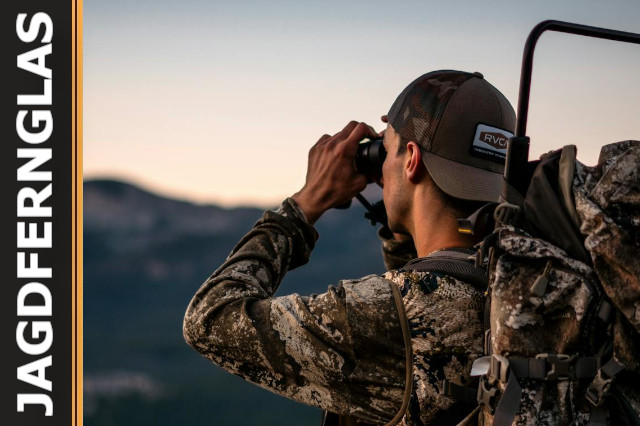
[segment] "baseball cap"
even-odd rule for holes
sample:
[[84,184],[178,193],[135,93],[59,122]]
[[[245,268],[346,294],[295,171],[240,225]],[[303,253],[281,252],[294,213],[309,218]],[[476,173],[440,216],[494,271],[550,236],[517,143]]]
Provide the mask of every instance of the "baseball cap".
[[421,147],[423,162],[437,186],[446,193],[457,198],[490,202],[497,201],[501,193],[508,138],[512,137],[515,126],[515,111],[504,95],[483,78],[483,74],[451,70],[439,70],[422,75],[407,86],[394,102],[388,113],[388,122],[403,139],[415,142]]

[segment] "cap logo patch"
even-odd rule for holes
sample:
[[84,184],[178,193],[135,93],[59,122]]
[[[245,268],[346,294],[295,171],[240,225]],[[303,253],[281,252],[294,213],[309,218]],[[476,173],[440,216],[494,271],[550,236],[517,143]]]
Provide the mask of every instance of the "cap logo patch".
[[497,149],[505,149],[507,145],[507,138],[504,134],[496,132],[481,132],[479,138],[480,141],[492,146]]
[[483,124],[478,124],[476,130],[471,148],[471,155],[501,163],[504,163],[506,157],[507,147],[507,140],[513,136],[511,132],[501,129]]

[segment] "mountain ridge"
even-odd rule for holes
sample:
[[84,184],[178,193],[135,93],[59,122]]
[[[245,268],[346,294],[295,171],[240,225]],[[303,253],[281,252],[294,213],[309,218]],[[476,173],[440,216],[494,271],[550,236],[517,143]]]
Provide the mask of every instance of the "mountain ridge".
[[[251,207],[243,207],[227,208],[218,206],[214,204],[197,204],[184,200],[180,200],[162,196],[125,181],[113,179],[95,179],[84,182],[83,201],[85,226],[100,228],[107,230],[133,230],[139,232],[147,232],[160,225],[172,225],[178,230],[189,232],[213,232],[222,230],[232,225],[229,220],[241,222],[260,213],[262,209]],[[171,221],[169,217],[182,217],[181,221]]]

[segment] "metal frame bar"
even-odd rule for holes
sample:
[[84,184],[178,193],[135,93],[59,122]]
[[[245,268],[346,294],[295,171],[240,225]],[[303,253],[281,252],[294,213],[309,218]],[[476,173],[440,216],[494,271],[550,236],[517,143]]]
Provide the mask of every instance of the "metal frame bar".
[[522,62],[517,114],[516,136],[525,136],[528,112],[530,93],[534,51],[537,42],[541,35],[546,31],[553,31],[609,40],[640,44],[640,34],[639,34],[583,25],[561,21],[553,20],[547,20],[541,22],[534,27],[530,33],[525,44]]
[[523,53],[519,91],[515,137],[509,141],[505,169],[505,187],[503,193],[507,193],[507,185],[511,185],[523,195],[529,183],[522,181],[527,178],[521,175],[527,170],[529,139],[526,135],[526,131],[530,94],[534,51],[538,40],[545,31],[552,31],[636,44],[640,44],[640,34],[633,33],[554,20],[545,20],[536,25],[531,31],[526,41]]

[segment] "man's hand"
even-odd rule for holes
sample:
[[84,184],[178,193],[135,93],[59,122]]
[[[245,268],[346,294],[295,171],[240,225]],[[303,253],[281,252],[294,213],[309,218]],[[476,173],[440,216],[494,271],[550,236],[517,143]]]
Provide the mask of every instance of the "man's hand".
[[298,204],[304,213],[309,223],[314,224],[325,211],[331,208],[347,202],[366,187],[367,179],[365,175],[356,172],[355,159],[359,142],[365,138],[374,138],[378,135],[370,126],[361,122],[351,121],[343,130],[333,136],[323,135],[309,152],[308,166],[305,186],[292,197]]

